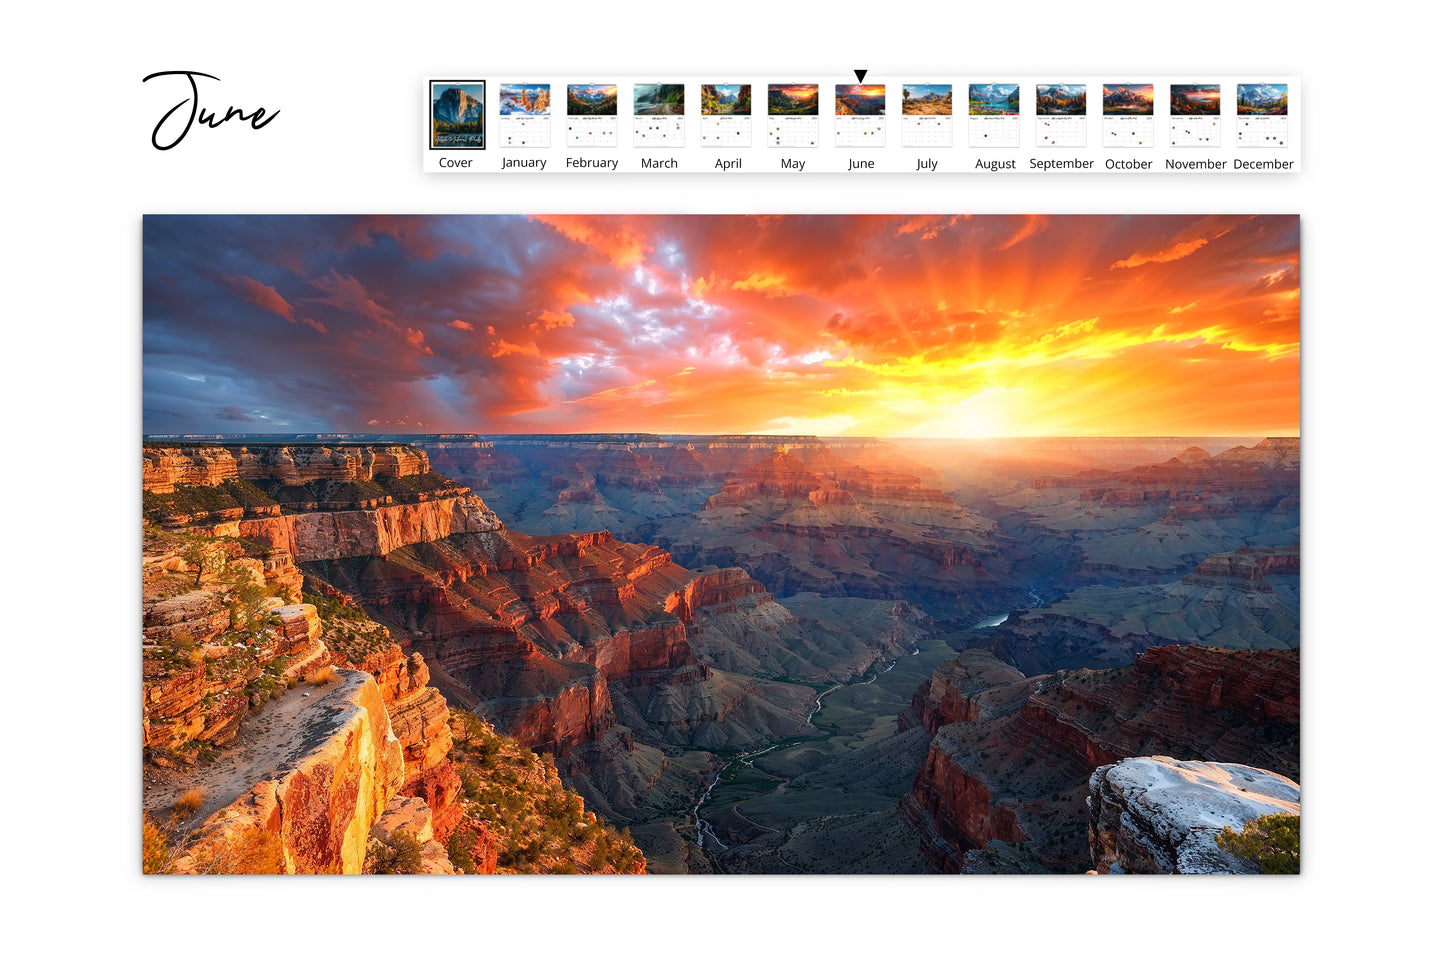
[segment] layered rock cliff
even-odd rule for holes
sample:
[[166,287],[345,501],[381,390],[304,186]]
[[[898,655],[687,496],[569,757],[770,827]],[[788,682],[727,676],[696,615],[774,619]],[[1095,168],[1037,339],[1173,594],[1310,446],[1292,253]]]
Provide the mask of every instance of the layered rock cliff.
[[[419,652],[405,657],[385,627],[331,596],[296,597],[303,577],[287,553],[197,531],[179,532],[148,528],[144,537],[142,738],[146,761],[143,779],[148,843],[148,871],[187,873],[348,873],[372,871],[398,831],[419,843],[421,860],[405,872],[492,872],[520,835],[533,832],[473,806],[467,788],[498,779],[511,785],[509,814],[521,807],[573,807],[553,800],[556,767],[534,758],[529,765],[536,776],[520,782],[505,774],[497,752],[481,766],[454,747],[452,715]],[[646,863],[631,845],[584,812],[587,831],[576,838],[549,837],[549,859],[501,871],[640,871]],[[502,756],[525,750],[487,730]]]
[[[480,711],[529,749],[556,753],[569,777],[582,781],[611,812],[632,812],[642,792],[655,807],[660,785],[669,799],[692,790],[708,757],[698,756],[682,769],[651,746],[745,747],[803,732],[814,691],[805,686],[752,678],[713,666],[753,660],[748,650],[771,648],[758,634],[804,639],[819,626],[793,617],[740,570],[687,571],[656,546],[619,543],[607,531],[536,538],[505,530],[482,502],[447,480],[432,484],[427,458],[309,458],[296,446],[271,446],[266,459],[247,459],[243,448],[199,449],[187,463],[227,464],[215,451],[229,452],[238,468],[182,475],[172,462],[172,491],[155,493],[147,512],[170,529],[155,529],[157,537],[247,546],[264,552],[291,595],[304,568],[309,629],[291,642],[326,661],[367,672],[378,682],[407,766],[398,798],[421,800],[428,812],[424,835],[446,845],[455,834],[485,836],[467,810],[462,776],[449,755],[446,703]],[[227,742],[249,704],[228,677],[214,679],[227,711],[214,709],[206,691],[177,677],[166,684],[198,708],[170,741],[196,749]],[[846,663],[867,665],[888,645],[903,646],[904,631],[876,642],[861,630],[832,645],[802,645],[790,665],[806,675],[825,675]],[[220,520],[199,492],[224,490],[270,497],[273,507]],[[271,645],[254,649],[248,682],[271,693],[299,677],[271,664],[282,651]],[[265,475],[320,463],[344,474],[336,478]],[[355,509],[347,499],[373,494],[361,485],[381,485],[387,502]],[[161,621],[191,618],[185,607],[162,599]],[[221,615],[227,615],[231,597],[220,591]],[[185,514],[196,503],[207,511]]]
[[172,494],[178,486],[215,487],[232,480],[257,481],[274,480],[286,487],[300,487],[317,481],[367,483],[386,478],[425,475],[429,467],[425,452],[408,446],[380,444],[336,445],[177,445],[163,443],[144,445],[142,453],[142,490],[147,493]]

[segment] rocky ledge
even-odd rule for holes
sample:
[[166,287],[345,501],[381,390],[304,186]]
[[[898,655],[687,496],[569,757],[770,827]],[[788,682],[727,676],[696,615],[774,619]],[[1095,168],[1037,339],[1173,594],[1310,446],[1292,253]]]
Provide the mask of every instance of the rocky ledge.
[[174,862],[173,873],[226,872],[225,857],[241,849],[244,835],[257,830],[280,836],[281,866],[285,873],[359,873],[364,865],[369,831],[404,781],[403,749],[392,731],[380,689],[370,675],[352,670],[336,670],[334,681],[271,701],[253,722],[258,739],[237,744],[194,773],[192,788],[222,804],[201,821],[197,835],[203,840]]
[[1196,761],[1181,761],[1165,756],[1130,758],[1098,768],[1089,779],[1089,846],[1098,873],[1199,874],[1243,874],[1255,872],[1250,866],[1219,848],[1214,839],[1227,827],[1239,831],[1247,821],[1273,813],[1300,814],[1300,786],[1277,773],[1248,766]]

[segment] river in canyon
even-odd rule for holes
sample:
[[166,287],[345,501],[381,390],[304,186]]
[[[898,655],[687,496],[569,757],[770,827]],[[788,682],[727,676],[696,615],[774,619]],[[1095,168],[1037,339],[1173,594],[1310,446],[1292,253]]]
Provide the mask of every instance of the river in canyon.
[[921,641],[911,654],[873,665],[857,679],[822,690],[807,718],[817,732],[721,759],[721,767],[710,775],[681,830],[705,854],[715,871],[731,872],[737,861],[727,855],[735,847],[754,848],[799,832],[798,824],[845,814],[872,813],[891,814],[911,782],[927,740],[919,730],[900,737],[897,725],[899,713],[910,705],[914,692],[940,664],[956,655],[956,650],[941,639]]

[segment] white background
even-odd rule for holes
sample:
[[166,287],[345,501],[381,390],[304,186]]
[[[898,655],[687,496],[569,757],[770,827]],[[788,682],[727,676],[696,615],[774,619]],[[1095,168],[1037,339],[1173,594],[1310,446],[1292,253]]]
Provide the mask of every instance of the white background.
[[[5,477],[7,606],[4,838],[9,948],[18,958],[279,959],[314,951],[359,958],[876,959],[1266,959],[1289,951],[1386,960],[1438,953],[1431,914],[1439,897],[1439,767],[1434,748],[1440,697],[1438,359],[1439,139],[1412,124],[1438,83],[1436,29],[1398,5],[1258,4],[790,5],[732,0],[718,4],[307,4],[32,6],[7,10],[4,68],[9,455]],[[250,880],[142,879],[137,872],[138,732],[136,445],[140,434],[140,217],[143,212],[1297,212],[1303,214],[1305,478],[1305,874],[1301,879],[889,878]],[[845,80],[854,66],[889,74],[1298,74],[1310,91],[1303,174],[1216,178],[1049,176],[845,179],[573,177],[529,181],[423,176],[416,165],[423,75],[754,72]],[[165,155],[149,148],[149,131],[163,106],[139,78],[163,69],[200,69],[222,77],[225,101],[282,110],[268,129],[199,131]]]

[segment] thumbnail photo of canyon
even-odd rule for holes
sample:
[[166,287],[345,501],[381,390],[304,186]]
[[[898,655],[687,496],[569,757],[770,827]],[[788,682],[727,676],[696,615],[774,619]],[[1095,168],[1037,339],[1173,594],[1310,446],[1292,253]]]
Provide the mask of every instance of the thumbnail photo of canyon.
[[569,116],[601,115],[610,116],[617,116],[617,88],[615,84],[595,84],[589,85],[573,84],[567,86],[567,112]]
[[751,115],[751,84],[702,84],[701,89],[701,112],[703,116],[722,115]]
[[886,88],[882,85],[840,84],[835,86],[835,115],[868,115],[879,116],[884,114]]
[[769,116],[792,115],[819,115],[819,92],[817,84],[770,84],[768,88],[768,112]]
[[1216,116],[1220,114],[1220,86],[1216,84],[1210,85],[1171,85],[1171,115],[1212,115]]
[[905,84],[902,89],[902,113],[906,115],[943,115],[947,116],[952,114],[952,86],[945,84]]
[[144,218],[141,564],[142,870],[170,874],[1266,874],[1298,872],[1300,857],[1300,242],[1297,216],[164,216]]
[[485,145],[485,82],[431,82],[431,148],[436,149],[483,149]]
[[969,115],[1018,115],[1020,102],[1019,85],[993,83],[989,84],[969,84]]
[[1287,84],[1242,84],[1237,87],[1237,113],[1241,115],[1288,115]]
[[1105,84],[1103,88],[1103,114],[1108,115],[1152,115],[1154,111],[1152,84]]

